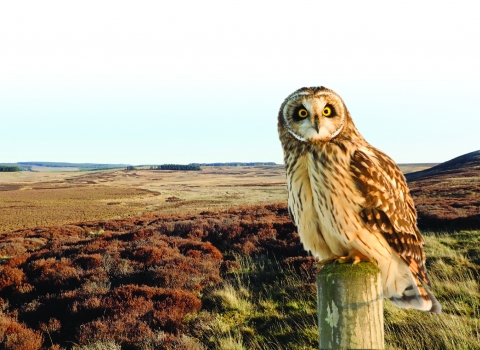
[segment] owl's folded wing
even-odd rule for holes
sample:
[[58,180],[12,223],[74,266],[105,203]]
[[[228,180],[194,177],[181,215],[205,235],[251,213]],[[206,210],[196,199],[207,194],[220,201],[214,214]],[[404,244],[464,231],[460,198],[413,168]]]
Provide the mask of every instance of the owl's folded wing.
[[417,214],[404,177],[397,165],[386,155],[380,151],[370,146],[356,150],[351,159],[350,173],[364,199],[362,209],[359,214],[366,225],[375,231],[381,231],[389,244],[409,266],[413,273],[425,283],[430,284],[425,268],[425,255],[423,249],[424,241],[416,225]]

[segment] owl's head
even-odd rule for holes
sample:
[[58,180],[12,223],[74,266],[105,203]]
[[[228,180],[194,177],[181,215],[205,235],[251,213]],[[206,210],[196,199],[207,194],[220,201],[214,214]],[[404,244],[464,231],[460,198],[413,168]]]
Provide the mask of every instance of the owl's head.
[[279,129],[285,129],[298,140],[302,141],[317,142],[328,142],[338,137],[347,129],[347,125],[351,123],[351,119],[344,103],[340,96],[331,90],[323,87],[310,87],[297,90],[286,98],[280,109],[279,116]]

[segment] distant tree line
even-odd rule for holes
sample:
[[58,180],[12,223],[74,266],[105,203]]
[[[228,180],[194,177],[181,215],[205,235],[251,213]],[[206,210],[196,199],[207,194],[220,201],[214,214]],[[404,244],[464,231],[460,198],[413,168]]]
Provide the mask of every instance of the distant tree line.
[[126,170],[138,170],[133,166],[128,166],[127,165]]
[[156,166],[151,166],[150,169],[153,170],[173,170],[192,171],[200,171],[201,169],[199,165],[188,165],[170,164],[166,164],[162,165]]
[[20,168],[15,166],[0,166],[0,172],[16,172],[20,171]]

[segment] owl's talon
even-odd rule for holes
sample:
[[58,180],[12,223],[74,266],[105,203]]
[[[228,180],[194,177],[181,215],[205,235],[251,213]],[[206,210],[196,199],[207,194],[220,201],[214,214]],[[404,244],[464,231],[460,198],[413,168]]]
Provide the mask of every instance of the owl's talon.
[[330,257],[322,260],[317,263],[317,266],[321,268],[322,267],[327,264],[332,263],[336,263],[336,261],[341,257],[337,255],[331,255]]
[[359,257],[355,257],[353,260],[353,261],[352,265],[356,265],[358,263],[362,261]]
[[356,250],[352,250],[349,254],[348,256],[341,257],[337,259],[338,264],[339,263],[343,263],[352,262],[352,265],[355,265],[362,261],[366,262],[370,262],[372,260],[371,259]]

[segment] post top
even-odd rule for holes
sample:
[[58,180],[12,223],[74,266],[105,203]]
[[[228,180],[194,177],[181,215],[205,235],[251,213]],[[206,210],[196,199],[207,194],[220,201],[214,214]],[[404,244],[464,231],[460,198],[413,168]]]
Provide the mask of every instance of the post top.
[[376,276],[380,271],[376,264],[369,262],[361,262],[354,265],[350,263],[332,263],[324,265],[317,275],[337,275],[348,276],[369,275]]

